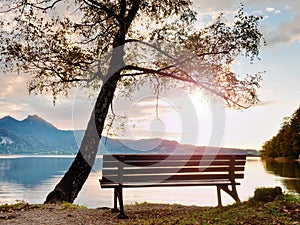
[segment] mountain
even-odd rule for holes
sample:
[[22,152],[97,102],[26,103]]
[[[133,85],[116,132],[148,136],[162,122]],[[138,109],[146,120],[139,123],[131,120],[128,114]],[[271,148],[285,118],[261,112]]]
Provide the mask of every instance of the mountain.
[[129,153],[133,153],[138,154],[145,153],[152,154],[156,153],[169,154],[180,154],[195,153],[204,154],[202,153],[211,154],[219,154],[217,153],[226,154],[231,154],[229,153],[238,154],[246,153],[250,156],[259,156],[259,152],[255,150],[247,150],[232,148],[222,148],[216,147],[196,146],[184,144],[181,144],[175,141],[166,140],[158,139],[152,139],[130,140],[123,140],[109,139],[104,147],[104,141],[101,142],[99,152],[102,154],[110,153],[108,154]]
[[33,154],[37,153],[66,154],[75,153],[77,150],[77,146],[73,131],[65,131],[57,129],[56,127],[36,115],[30,115],[25,120],[19,121],[9,116],[0,119],[0,154]]
[[[76,154],[80,143],[83,137],[84,131],[80,130],[73,131],[67,130],[60,130],[48,122],[36,115],[29,115],[27,118],[21,121],[15,119],[9,116],[0,119],[0,154]],[[205,152],[216,153],[220,152],[225,153],[241,153],[240,149],[217,148],[209,147],[186,145],[180,144],[175,141],[156,139],[126,140],[117,140],[104,137],[101,140],[99,147],[99,154],[106,154],[129,153],[137,154],[144,153],[181,153],[194,152],[203,153]],[[257,151],[253,150],[247,150],[247,152],[256,155]]]

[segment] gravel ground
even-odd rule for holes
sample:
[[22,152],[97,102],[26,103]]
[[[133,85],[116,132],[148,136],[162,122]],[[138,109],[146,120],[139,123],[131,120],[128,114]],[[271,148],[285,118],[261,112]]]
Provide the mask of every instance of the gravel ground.
[[110,208],[104,208],[90,209],[74,205],[70,205],[66,204],[60,205],[47,204],[43,205],[31,205],[22,203],[13,207],[2,208],[0,211],[0,224],[11,224],[34,225],[49,224],[54,225],[77,224],[87,225],[108,224],[133,224],[136,220],[146,218],[151,214],[151,216],[155,215],[159,217],[163,214],[169,214],[171,209],[172,213],[178,211],[183,211],[183,209],[196,210],[200,210],[201,207],[191,206],[172,205],[154,204],[143,204],[126,206],[126,213],[129,217],[129,219],[123,220],[117,219],[117,213],[112,213]]

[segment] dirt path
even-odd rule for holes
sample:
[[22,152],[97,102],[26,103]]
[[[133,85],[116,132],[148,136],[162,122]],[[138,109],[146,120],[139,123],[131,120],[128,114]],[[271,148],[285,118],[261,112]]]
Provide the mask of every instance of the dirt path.
[[111,210],[107,208],[89,209],[80,206],[64,204],[62,205],[53,205],[49,204],[43,205],[37,205],[19,204],[21,205],[5,209],[0,212],[0,224],[6,224],[39,225],[44,224],[59,225],[74,224],[78,225],[117,224],[131,224],[139,219],[146,218],[150,215],[160,217],[169,213],[174,213],[188,209],[191,210],[198,210],[202,209],[201,207],[191,206],[152,204],[145,204],[126,206],[126,213],[130,218],[126,220],[117,219],[117,214],[111,212]]

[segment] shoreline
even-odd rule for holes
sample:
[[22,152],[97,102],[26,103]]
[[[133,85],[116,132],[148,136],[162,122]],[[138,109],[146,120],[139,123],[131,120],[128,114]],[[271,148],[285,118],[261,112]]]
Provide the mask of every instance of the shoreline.
[[269,157],[261,157],[262,160],[270,161],[281,162],[279,163],[283,162],[281,163],[290,162],[294,162],[292,161],[299,162],[300,164],[300,158],[296,159],[292,159],[287,157],[273,157],[275,158]]

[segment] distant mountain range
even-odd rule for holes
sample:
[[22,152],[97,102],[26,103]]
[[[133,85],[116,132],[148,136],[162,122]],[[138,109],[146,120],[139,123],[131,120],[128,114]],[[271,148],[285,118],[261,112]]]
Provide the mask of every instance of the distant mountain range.
[[[27,118],[21,121],[17,120],[10,116],[0,119],[0,154],[76,154],[84,133],[84,130],[78,130],[74,131],[68,130],[62,130],[58,129],[50,123],[36,115],[29,115]],[[195,151],[200,152],[208,151],[213,152],[240,152],[240,149],[236,149],[205,147],[179,144],[175,141],[156,139],[128,140],[119,140],[106,138],[102,138],[99,148],[99,154],[112,153],[154,153],[191,152]],[[246,150],[249,155],[259,155],[259,152],[255,150]]]
[[0,153],[5,154],[26,154],[30,153],[33,154],[38,153],[42,154],[47,153],[54,153],[58,154],[65,153],[74,153],[77,149],[77,145],[75,140],[73,131],[65,131],[57,129],[56,127],[36,115],[28,116],[25,120],[19,121],[9,116],[0,119]]

